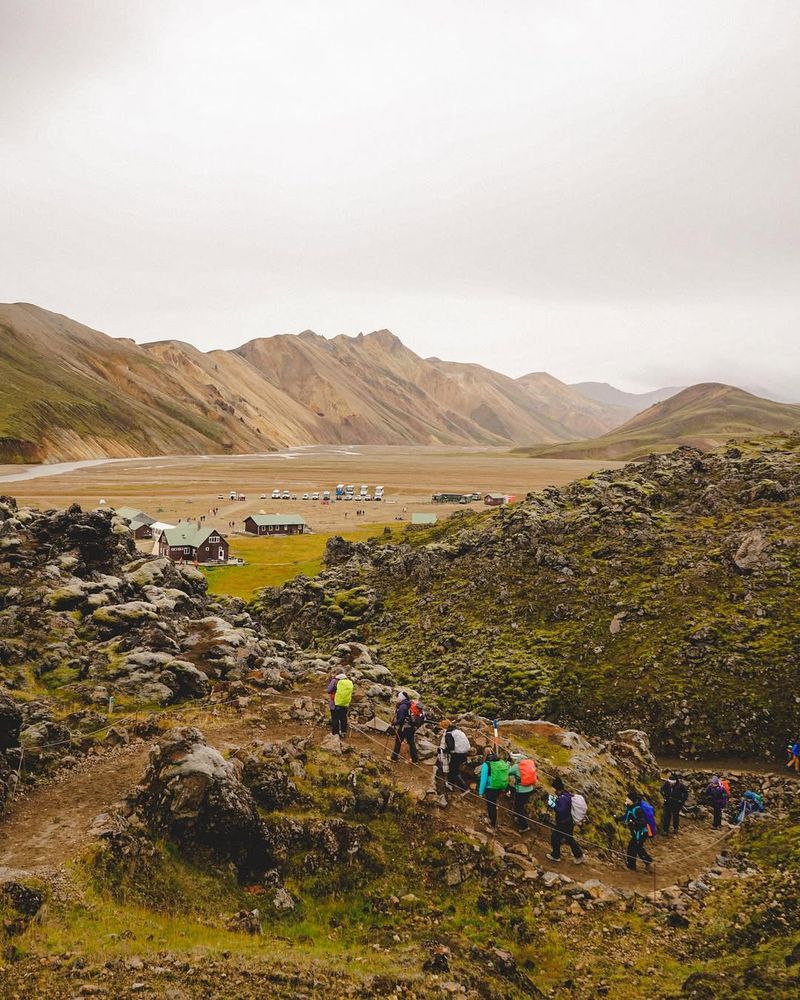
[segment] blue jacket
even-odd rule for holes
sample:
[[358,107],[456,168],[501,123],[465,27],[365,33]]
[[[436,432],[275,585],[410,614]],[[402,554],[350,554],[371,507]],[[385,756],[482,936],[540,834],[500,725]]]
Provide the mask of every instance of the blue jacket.
[[393,726],[399,731],[401,729],[408,718],[412,699],[406,698],[397,704],[393,722]]
[[625,823],[634,839],[639,840],[643,839],[646,834],[648,829],[647,818],[639,803],[636,803],[630,806],[626,806],[626,810],[620,820]]
[[557,795],[555,806],[555,818],[557,824],[566,824],[572,821],[572,796],[568,791],[564,790]]

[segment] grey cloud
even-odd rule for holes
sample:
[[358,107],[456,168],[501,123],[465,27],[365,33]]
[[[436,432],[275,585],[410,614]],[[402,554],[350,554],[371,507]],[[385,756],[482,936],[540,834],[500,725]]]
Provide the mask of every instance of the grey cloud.
[[800,7],[793,2],[547,3],[408,2],[208,2],[0,0],[0,123],[3,133],[0,299],[36,301],[119,336],[186,339],[208,348],[310,326],[328,334],[389,326],[419,353],[480,361],[513,373],[544,368],[567,380],[603,378],[635,388],[711,377],[781,387],[800,383],[797,337],[800,210],[796,192],[800,150]]

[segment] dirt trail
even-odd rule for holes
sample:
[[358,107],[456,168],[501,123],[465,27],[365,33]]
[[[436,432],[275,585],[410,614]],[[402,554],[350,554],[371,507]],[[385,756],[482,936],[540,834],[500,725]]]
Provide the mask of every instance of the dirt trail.
[[[92,841],[88,831],[95,817],[132,790],[145,770],[150,742],[140,741],[96,757],[90,757],[54,781],[30,790],[8,809],[0,821],[0,870],[44,870],[63,865]],[[535,826],[522,836],[513,827],[509,804],[500,803],[499,827],[495,834],[484,827],[485,805],[473,794],[452,796],[449,807],[433,813],[436,825],[468,830],[488,840],[493,839],[507,851],[529,856],[531,865],[559,871],[582,882],[595,877],[610,886],[648,892],[708,869],[724,844],[718,831],[713,831],[705,824],[685,822],[678,840],[658,838],[652,852],[656,860],[656,874],[627,872],[622,858],[602,859],[593,847],[587,847],[585,864],[577,867],[563,851],[560,865],[548,861],[549,830]],[[270,711],[245,716],[224,714],[197,723],[212,744],[221,749],[257,738],[282,741],[296,734],[323,736],[324,728],[307,723],[278,721]],[[394,780],[414,794],[426,791],[432,780],[432,764],[411,765],[403,758],[393,766]],[[383,759],[389,756],[382,737],[353,731],[349,745]],[[170,720],[177,724],[186,722],[179,713]]]
[[[29,790],[9,807],[0,820],[0,868],[28,870],[61,865],[77,854],[91,840],[88,831],[95,817],[122,798],[135,787],[146,767],[151,741],[138,741],[97,756],[85,758],[75,767],[54,780]],[[255,738],[260,731],[255,727],[263,720],[257,717],[243,719],[239,717],[204,723],[202,729],[210,741],[219,747],[223,741],[232,742]]]

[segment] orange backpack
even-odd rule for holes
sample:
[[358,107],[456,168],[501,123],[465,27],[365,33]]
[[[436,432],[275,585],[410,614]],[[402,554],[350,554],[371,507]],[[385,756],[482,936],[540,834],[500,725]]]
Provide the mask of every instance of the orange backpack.
[[533,760],[526,758],[518,761],[518,767],[520,775],[520,784],[524,786],[532,786],[536,784],[538,779],[536,766]]

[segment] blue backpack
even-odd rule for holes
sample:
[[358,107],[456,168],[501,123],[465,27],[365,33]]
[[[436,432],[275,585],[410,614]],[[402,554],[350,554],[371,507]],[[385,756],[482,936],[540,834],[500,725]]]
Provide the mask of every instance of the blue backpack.
[[641,808],[645,816],[647,823],[649,836],[652,838],[656,836],[657,830],[657,825],[655,811],[652,805],[643,798],[640,803]]

